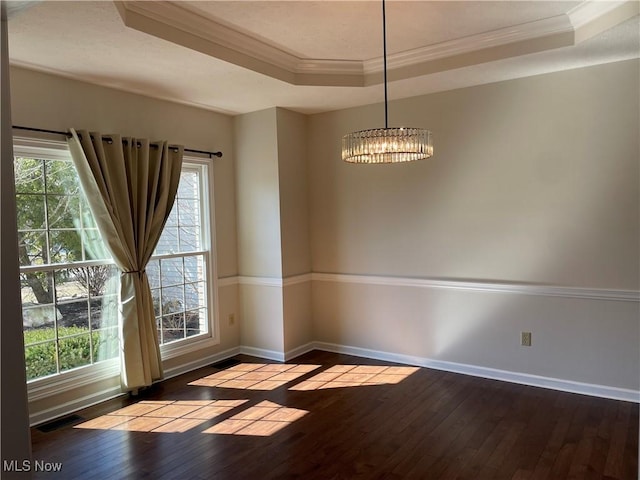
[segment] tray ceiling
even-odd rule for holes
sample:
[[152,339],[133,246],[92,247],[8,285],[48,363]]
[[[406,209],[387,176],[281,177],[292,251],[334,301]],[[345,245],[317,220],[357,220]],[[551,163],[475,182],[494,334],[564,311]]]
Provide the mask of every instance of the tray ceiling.
[[[382,22],[380,1],[291,1],[67,2],[47,1],[35,4],[31,2],[9,20],[10,59],[13,64],[120,89],[233,114],[279,106],[309,113],[381,101],[382,61]],[[583,2],[513,1],[387,1],[387,37],[391,99],[631,58],[640,57],[639,2],[606,1]]]

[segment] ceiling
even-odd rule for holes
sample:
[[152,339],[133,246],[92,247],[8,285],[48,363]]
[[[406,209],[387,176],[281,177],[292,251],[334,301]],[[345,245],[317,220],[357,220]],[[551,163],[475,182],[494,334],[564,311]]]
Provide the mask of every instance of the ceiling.
[[[229,114],[238,114],[279,106],[305,113],[316,113],[383,101],[382,10],[380,1],[238,1],[97,1],[75,1],[9,2],[9,51],[11,64]],[[389,87],[390,100],[504,80],[640,57],[640,1],[402,1],[388,0],[386,5]]]

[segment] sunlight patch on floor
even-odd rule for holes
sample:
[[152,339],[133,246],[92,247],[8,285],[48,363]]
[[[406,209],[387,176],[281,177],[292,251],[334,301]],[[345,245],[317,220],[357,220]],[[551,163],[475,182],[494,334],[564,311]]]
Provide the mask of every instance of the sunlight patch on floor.
[[289,388],[289,390],[304,391],[321,389],[396,384],[400,382],[420,369],[417,367],[382,366],[360,365],[336,365],[316,375]]
[[230,418],[223,421],[204,431],[204,433],[260,436],[269,436],[284,428],[309,413],[304,410],[286,407],[270,401],[262,401],[262,402],[239,413]]
[[[266,400],[249,407],[249,399],[221,400],[148,400],[139,402],[79,424],[73,428],[164,433],[181,433],[211,421],[235,409],[241,410],[209,427],[203,432],[209,434],[263,436],[270,436],[306,415],[308,411],[285,406]],[[418,370],[418,367],[361,365],[335,365],[319,373],[312,373],[322,365],[308,364],[281,364],[243,363],[193,381],[188,385],[197,386],[269,391],[295,381],[309,374],[313,375],[288,388],[293,391],[309,391],[332,388],[391,385],[399,383]]]
[[254,390],[273,390],[282,386],[320,367],[320,365],[290,364],[277,364],[243,363],[215,373],[192,382],[188,385],[195,386],[215,387]]
[[113,412],[77,425],[73,428],[111,430],[120,430],[148,432],[181,433],[205,422],[213,419],[249,401],[247,400],[180,400],[178,401],[141,401]]

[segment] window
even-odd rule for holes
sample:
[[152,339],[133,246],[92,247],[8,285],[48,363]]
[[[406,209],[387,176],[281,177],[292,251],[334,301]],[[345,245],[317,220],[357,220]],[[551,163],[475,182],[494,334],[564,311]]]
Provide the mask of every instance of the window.
[[[119,355],[117,320],[119,274],[100,236],[79,183],[77,174],[65,144],[57,144],[56,148],[32,147],[37,141],[16,142],[14,163],[25,356],[28,380],[34,380],[113,359]],[[153,296],[159,336],[163,354],[169,355],[175,346],[212,337],[213,328],[207,272],[211,267],[210,253],[208,171],[206,165],[185,159],[176,200],[156,250],[147,268]]]
[[147,267],[147,272],[153,297],[160,344],[167,344],[208,332],[207,309],[207,291],[206,274],[208,263],[206,226],[202,213],[205,209],[202,192],[206,192],[204,181],[206,170],[204,165],[187,164],[183,165],[179,187],[175,202],[153,256]]

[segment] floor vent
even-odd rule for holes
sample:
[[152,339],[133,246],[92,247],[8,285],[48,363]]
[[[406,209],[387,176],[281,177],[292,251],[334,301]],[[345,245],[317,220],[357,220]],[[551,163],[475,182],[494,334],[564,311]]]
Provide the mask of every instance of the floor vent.
[[46,433],[54,431],[66,426],[74,424],[84,420],[83,418],[75,414],[71,414],[73,415],[66,416],[38,426],[37,429],[42,432]]
[[240,361],[233,358],[229,358],[216,363],[211,365],[213,367],[219,369],[226,369],[239,364],[241,363]]

